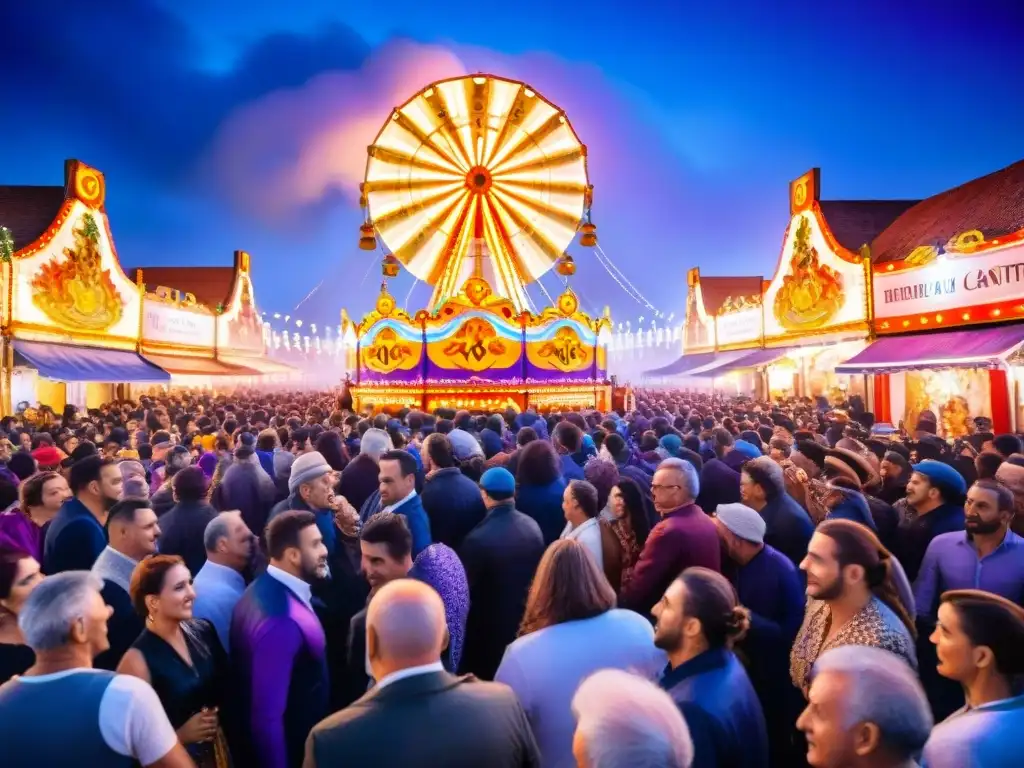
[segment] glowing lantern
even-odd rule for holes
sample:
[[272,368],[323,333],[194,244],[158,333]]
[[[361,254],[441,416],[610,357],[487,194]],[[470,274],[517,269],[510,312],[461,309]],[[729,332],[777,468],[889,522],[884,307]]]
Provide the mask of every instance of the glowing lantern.
[[369,224],[363,224],[360,228],[360,232],[361,236],[359,242],[360,249],[368,251],[376,250],[376,238],[374,234],[373,226]]
[[564,277],[569,277],[575,274],[576,270],[575,264],[573,258],[568,254],[564,254],[557,263],[556,268],[558,274]]
[[587,222],[580,227],[581,236],[580,241],[580,245],[584,247],[593,247],[597,245],[596,227],[593,223]]
[[400,261],[392,254],[387,254],[382,261],[382,272],[385,277],[392,278],[396,277],[399,273],[400,269]]

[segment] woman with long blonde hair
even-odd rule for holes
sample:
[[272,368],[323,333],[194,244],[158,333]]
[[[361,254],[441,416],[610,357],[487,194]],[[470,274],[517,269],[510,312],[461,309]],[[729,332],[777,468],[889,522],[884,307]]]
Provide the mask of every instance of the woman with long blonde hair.
[[550,545],[541,560],[530,589],[518,639],[508,646],[495,679],[508,685],[515,691],[526,713],[541,751],[544,765],[572,764],[572,739],[575,726],[571,711],[571,696],[582,681],[597,670],[610,668],[635,671],[652,679],[665,664],[665,655],[655,647],[653,629],[648,621],[634,612],[616,608],[615,593],[585,547],[574,539],[561,539]]

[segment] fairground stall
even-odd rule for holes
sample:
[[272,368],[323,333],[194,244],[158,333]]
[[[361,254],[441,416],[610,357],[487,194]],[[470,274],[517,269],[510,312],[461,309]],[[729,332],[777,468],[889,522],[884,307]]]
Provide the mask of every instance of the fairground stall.
[[870,329],[869,263],[864,249],[874,236],[911,204],[898,201],[820,201],[819,194],[820,171],[814,168],[789,184],[790,219],[784,234],[781,253],[772,279],[764,284],[759,277],[704,277],[695,269],[689,272],[683,356],[669,366],[647,372],[648,378],[677,381],[683,386],[710,387],[727,392],[779,396],[824,396],[833,401],[867,393],[865,376],[836,372],[836,366],[866,346]]
[[251,257],[246,251],[235,251],[233,265],[229,267],[143,267],[134,269],[135,280],[144,293],[141,344],[142,355],[171,374],[171,386],[208,388],[215,391],[241,386],[268,386],[295,382],[298,373],[295,369],[268,357],[267,331],[256,306],[251,275]]
[[138,355],[142,298],[136,284],[122,272],[104,206],[105,184],[102,173],[74,159],[66,162],[64,187],[0,187],[0,225],[4,226],[0,312],[2,319],[2,409],[8,414],[22,402],[49,406],[59,412],[67,402],[90,408],[125,394],[129,385],[168,382],[167,372]]
[[[608,315],[593,319],[582,313],[568,282],[576,267],[565,250],[580,232],[580,246],[596,246],[596,229],[590,220],[592,193],[587,174],[586,153],[563,111],[523,83],[485,74],[433,83],[389,115],[370,150],[362,193],[366,214],[359,245],[368,251],[383,247],[382,269],[385,279],[373,311],[355,325],[343,315],[342,339],[354,340],[355,374],[351,391],[358,408],[450,408],[489,411],[504,409],[610,407],[612,390],[607,375],[607,351],[611,327]],[[434,289],[429,306],[412,314],[399,307],[386,283],[404,268]],[[564,290],[543,310],[534,305],[525,287],[554,267],[564,281]]]
[[972,417],[990,417],[997,434],[1024,426],[1024,407],[1021,345],[1024,340],[1024,161],[1014,165],[922,201],[905,212],[872,243],[874,328],[878,339],[859,354],[840,364],[839,371],[873,376],[876,418],[914,428],[922,411],[929,410],[938,417],[938,431],[945,437],[957,438],[969,432]]

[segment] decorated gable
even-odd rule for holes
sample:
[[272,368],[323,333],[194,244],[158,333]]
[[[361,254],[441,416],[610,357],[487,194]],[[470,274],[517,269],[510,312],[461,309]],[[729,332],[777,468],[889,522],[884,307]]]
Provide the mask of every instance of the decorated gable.
[[217,345],[219,350],[226,353],[259,356],[265,352],[265,342],[263,328],[255,302],[253,286],[250,274],[250,258],[248,253],[243,251],[235,251],[235,281],[230,302],[217,319]]
[[35,337],[85,344],[102,342],[106,346],[132,347],[139,339],[140,289],[122,272],[103,205],[105,191],[102,173],[76,161],[68,165],[67,197],[52,225],[35,242],[25,245],[15,252],[12,263],[13,280],[12,323],[23,338]]
[[866,327],[868,315],[867,278],[867,260],[841,246],[829,232],[817,201],[817,174],[812,172],[793,182],[790,193],[792,217],[786,232],[780,261],[775,275],[764,295],[765,338],[795,336]]

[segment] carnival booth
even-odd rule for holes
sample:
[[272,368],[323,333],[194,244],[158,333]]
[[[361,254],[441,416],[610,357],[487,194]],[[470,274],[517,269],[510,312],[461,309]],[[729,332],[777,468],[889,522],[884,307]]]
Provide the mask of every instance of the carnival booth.
[[135,280],[144,293],[141,347],[143,357],[171,373],[171,386],[206,387],[213,390],[256,385],[263,386],[293,381],[298,371],[267,356],[266,328],[256,308],[251,273],[251,257],[246,251],[235,251],[232,267],[143,267],[134,269]]
[[2,321],[3,388],[2,407],[7,414],[21,401],[49,405],[59,412],[68,402],[89,408],[123,394],[128,384],[167,382],[169,374],[138,354],[139,329],[142,305],[139,289],[121,270],[104,206],[105,186],[103,174],[79,161],[70,160],[65,163],[65,187],[5,187],[0,202],[0,225],[4,225],[2,269],[4,289],[0,301]]
[[1024,161],[924,200],[906,211],[872,243],[874,328],[878,338],[871,345],[839,366],[841,372],[872,375],[876,416],[914,429],[920,414],[927,409],[938,415],[939,434],[950,439],[969,433],[972,417],[990,417],[997,433],[1024,427],[1024,406],[1021,344],[1024,340],[1024,178]]
[[[865,245],[894,214],[894,203],[881,204],[819,200],[819,170],[813,169],[790,184],[790,220],[784,235],[782,251],[773,278],[764,284],[760,277],[703,277],[696,268],[689,271],[683,356],[669,366],[647,372],[648,379],[668,378],[686,386],[762,396],[825,396],[837,399],[866,394],[865,377],[836,372],[836,366],[864,347],[870,330],[869,262],[854,243]],[[826,213],[842,224],[832,227]]]

